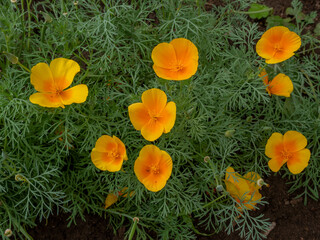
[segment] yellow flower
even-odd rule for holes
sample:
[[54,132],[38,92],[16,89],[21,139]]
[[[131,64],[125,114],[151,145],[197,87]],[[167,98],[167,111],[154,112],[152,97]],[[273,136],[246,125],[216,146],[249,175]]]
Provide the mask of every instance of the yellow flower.
[[311,155],[310,150],[305,148],[307,145],[307,140],[304,135],[296,131],[288,131],[283,135],[277,132],[272,134],[268,140],[265,149],[265,154],[271,159],[268,163],[270,169],[274,172],[278,172],[281,167],[286,163],[290,172],[294,174],[297,174],[303,171],[308,165],[309,160]]
[[115,172],[120,170],[122,166],[123,162],[123,160],[127,160],[128,158],[127,157],[126,150],[125,146],[121,140],[115,136],[111,137],[107,135],[103,135],[97,140],[96,144],[91,153],[91,159],[94,165],[99,169],[105,171]]
[[64,108],[65,105],[69,105],[73,103],[83,103],[86,99],[88,95],[88,87],[84,84],[80,84],[66,90],[65,89],[70,86],[76,73],[80,72],[80,66],[75,61],[62,58],[57,58],[52,61],[49,66],[45,63],[39,63],[31,69],[31,83],[38,92],[31,95],[29,99],[32,103],[37,104],[44,107],[51,107],[55,108],[60,107]]
[[149,141],[153,141],[157,139],[164,133],[168,133],[173,127],[175,122],[176,116],[176,106],[174,102],[167,103],[167,96],[162,90],[153,88],[145,91],[142,95],[142,103],[134,103],[128,107],[130,119],[133,125],[136,130],[141,130],[141,133],[144,138]]
[[226,172],[225,179],[226,189],[230,194],[238,203],[242,203],[246,209],[254,209],[254,207],[257,203],[262,197],[258,190],[262,187],[257,184],[257,181],[261,178],[257,173],[253,172],[249,172],[242,177],[240,174],[236,173],[232,167],[227,167]]
[[134,166],[134,171],[139,181],[149,190],[155,192],[159,191],[165,187],[167,181],[171,175],[172,169],[172,160],[169,154],[166,152],[153,145],[145,145],[141,150],[139,156],[136,160]]
[[299,36],[295,33],[291,31],[287,28],[282,26],[277,26],[271,28],[264,33],[261,38],[257,43],[256,47],[256,51],[259,56],[266,59],[266,63],[271,64],[279,63],[288,59],[293,56],[295,51],[299,49],[301,45],[301,40]]
[[154,63],[153,68],[158,77],[169,80],[184,80],[189,78],[195,74],[197,70],[198,64],[198,52],[197,48],[191,41],[184,38],[178,38],[173,40],[169,43],[161,43],[156,46],[153,50],[151,56]]
[[293,90],[293,86],[292,82],[290,78],[284,74],[280,73],[276,76],[270,81],[268,80],[268,76],[264,68],[259,75],[263,80],[265,86],[266,84],[266,91],[268,92],[270,96],[271,94],[280,96],[289,97]]

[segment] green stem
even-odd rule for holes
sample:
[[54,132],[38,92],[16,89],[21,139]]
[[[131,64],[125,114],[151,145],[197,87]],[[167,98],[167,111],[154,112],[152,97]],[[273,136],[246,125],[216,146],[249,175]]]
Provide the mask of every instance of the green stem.
[[300,70],[306,78],[307,79],[310,86],[312,90],[313,96],[318,106],[320,106],[319,100],[318,100],[316,92],[311,80],[310,79],[309,77],[303,69],[300,69]]
[[19,60],[17,63],[21,68],[22,68],[28,72],[31,73],[31,71],[21,63],[20,62]]
[[31,29],[31,13],[30,8],[32,0],[27,0],[27,4],[28,18],[28,34],[27,45],[27,49],[29,49],[30,45]]
[[247,14],[252,14],[261,13],[268,12],[274,9],[272,8],[266,8],[266,9],[255,11],[248,12],[240,11],[232,11],[236,13]]
[[132,240],[137,226],[137,224],[139,220],[139,218],[135,217],[133,219],[134,224],[133,222],[133,226],[130,232],[128,240]]

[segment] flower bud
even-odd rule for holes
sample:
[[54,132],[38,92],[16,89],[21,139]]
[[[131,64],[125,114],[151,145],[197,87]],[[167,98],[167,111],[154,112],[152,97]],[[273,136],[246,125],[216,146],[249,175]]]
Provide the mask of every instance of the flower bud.
[[235,130],[233,129],[231,130],[227,130],[225,133],[225,137],[228,137],[229,138],[233,136],[235,132]]
[[209,156],[205,156],[204,158],[204,162],[207,163],[210,159],[210,157]]
[[222,185],[217,185],[216,189],[218,193],[219,192],[222,192],[224,189]]
[[79,2],[77,1],[75,1],[73,2],[74,6],[77,6]]
[[253,117],[252,116],[248,116],[246,119],[246,120],[248,123],[252,122]]
[[271,130],[271,127],[264,127],[263,126],[262,131],[267,131]]
[[139,218],[138,217],[134,217],[133,220],[135,222],[139,222]]
[[12,64],[17,64],[19,62],[18,57],[17,57],[14,55],[10,53],[4,51],[3,53]]
[[51,23],[53,20],[51,16],[47,13],[46,12],[42,12],[43,16],[45,20],[45,22]]
[[11,3],[16,3],[18,1],[16,0],[11,0]]
[[4,235],[7,237],[11,237],[12,235],[12,230],[10,229],[6,229]]

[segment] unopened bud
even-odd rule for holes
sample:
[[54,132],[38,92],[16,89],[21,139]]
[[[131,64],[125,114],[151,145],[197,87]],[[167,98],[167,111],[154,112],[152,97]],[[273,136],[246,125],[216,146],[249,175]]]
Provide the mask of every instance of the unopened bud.
[[228,130],[225,132],[225,136],[228,137],[232,137],[234,135],[235,131],[234,129],[232,130]]
[[12,64],[17,64],[19,62],[18,57],[17,57],[14,55],[10,53],[4,51],[3,53]]
[[15,176],[15,180],[18,181],[25,181],[25,178],[20,174],[16,174]]
[[217,185],[216,189],[218,193],[219,192],[222,192],[224,189],[222,185]]
[[253,117],[252,116],[248,116],[246,119],[246,120],[248,123],[252,122]]
[[18,1],[16,0],[11,0],[11,3],[16,3]]
[[77,6],[79,2],[78,1],[74,1],[73,3],[76,7]]
[[6,160],[8,157],[6,153],[7,152],[2,151],[2,154],[1,155],[3,160]]
[[46,12],[42,12],[43,16],[45,20],[45,22],[51,23],[53,20],[51,16],[47,13]]
[[64,16],[67,16],[68,14],[69,13],[66,12],[62,13]]
[[271,127],[263,127],[262,130],[265,131],[270,131],[271,129]]
[[139,218],[138,217],[134,217],[133,220],[135,222],[139,222]]
[[7,237],[11,237],[12,235],[12,230],[10,229],[6,229],[4,233],[5,236]]
[[209,156],[205,156],[204,159],[205,164],[206,163],[210,161],[210,157]]

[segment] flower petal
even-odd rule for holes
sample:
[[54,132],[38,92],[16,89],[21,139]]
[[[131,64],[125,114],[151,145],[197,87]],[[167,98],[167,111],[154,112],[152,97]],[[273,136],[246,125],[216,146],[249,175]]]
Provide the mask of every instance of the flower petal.
[[269,168],[274,172],[278,172],[280,169],[284,164],[287,160],[288,159],[285,159],[280,156],[276,156],[272,158],[268,163]]
[[287,163],[288,168],[291,173],[296,174],[301,173],[308,165],[308,164],[310,157],[311,154],[309,149],[303,149],[303,150],[293,153],[293,155],[289,160]]
[[296,33],[291,31],[288,31],[283,34],[280,45],[284,50],[284,51],[289,52],[294,52],[298,50],[300,48],[301,44],[301,38]]
[[274,132],[268,140],[265,149],[265,153],[269,158],[273,158],[281,155],[281,153],[283,150],[283,135],[279,133],[276,132],[275,134]]
[[117,143],[114,138],[111,137],[107,135],[102,135],[96,142],[95,147],[96,151],[103,152],[111,152],[116,150],[117,148]]
[[157,175],[151,174],[147,177],[145,178],[140,182],[150,191],[155,192],[159,191],[163,188],[165,187],[167,181],[163,175]]
[[149,141],[154,141],[160,137],[164,131],[164,127],[163,124],[156,120],[150,120],[149,123],[148,123],[141,129],[141,133],[144,138]]
[[124,144],[118,137],[114,136],[113,137],[113,138],[118,145],[118,147],[117,145],[118,149],[117,151],[119,154],[123,159],[124,160],[128,160],[127,154],[126,153],[126,149]]
[[259,77],[262,78],[264,85],[268,85],[269,83],[268,79],[268,75],[265,69],[262,69],[260,73],[259,72]]
[[276,95],[281,96],[290,97],[290,95],[293,90],[293,85],[291,79],[287,76],[285,74],[279,73],[273,80],[269,82],[269,84],[268,88],[270,93]]
[[60,96],[54,93],[33,93],[29,98],[30,102],[34,103],[32,104],[37,104],[43,107],[51,107],[55,108],[60,107],[64,108],[64,106],[61,100]]
[[175,66],[177,62],[176,55],[173,45],[172,45],[168,43],[160,43],[154,48],[152,52],[151,57],[155,65],[162,68],[170,69],[174,66]]
[[91,153],[91,159],[94,165],[99,169],[103,171],[104,171],[108,170],[110,165],[111,165],[114,160],[115,159],[106,152],[102,152],[96,151],[98,150],[94,148]]
[[184,66],[195,65],[197,69],[199,56],[198,55],[198,50],[196,46],[189,40],[184,38],[178,38],[171,41],[170,44],[173,45],[176,56],[177,61],[178,63],[183,65]]
[[112,205],[117,202],[118,198],[117,195],[113,194],[114,193],[109,193],[107,196],[106,200],[105,201],[105,206],[104,208],[106,209]]
[[143,103],[135,103],[133,104],[132,104],[128,107],[129,117],[133,125],[136,130],[141,130],[143,126],[145,126],[151,119],[151,118],[146,107]]
[[50,63],[50,67],[55,84],[57,89],[61,91],[70,86],[73,80],[75,75],[80,71],[80,67],[78,63],[72,60],[67,59],[63,58],[56,58]]
[[293,52],[279,51],[277,51],[271,59],[266,59],[266,63],[269,64],[275,64],[286,60],[292,57],[294,54]]
[[61,98],[64,105],[69,105],[73,103],[82,103],[86,101],[88,94],[88,87],[84,84],[80,84],[76,86],[75,86],[60,93]]
[[256,47],[256,51],[259,56],[266,59],[271,59],[274,55],[275,53],[273,44],[267,39],[263,38],[261,38],[257,43]]
[[174,70],[175,69],[170,69],[157,66],[158,65],[153,65],[153,68],[157,76],[164,79],[169,80],[181,80],[183,79],[179,79],[179,72]]
[[296,152],[301,150],[307,146],[307,141],[306,137],[302,134],[296,131],[288,131],[284,134],[283,141],[285,150],[292,153],[292,152]]
[[142,103],[144,104],[148,111],[151,116],[156,116],[162,112],[162,111],[165,107],[167,103],[167,97],[164,91],[163,91],[159,89],[153,88],[143,92],[141,99],[142,99]]
[[38,64],[33,67],[32,66],[30,78],[31,78],[31,83],[37,91],[42,92],[50,93],[54,93],[56,92],[52,74],[48,64],[44,63],[38,63]]
[[173,127],[175,123],[176,117],[176,104],[173,102],[169,102],[166,106],[161,113],[161,114],[157,119],[164,127],[164,133],[168,133]]

